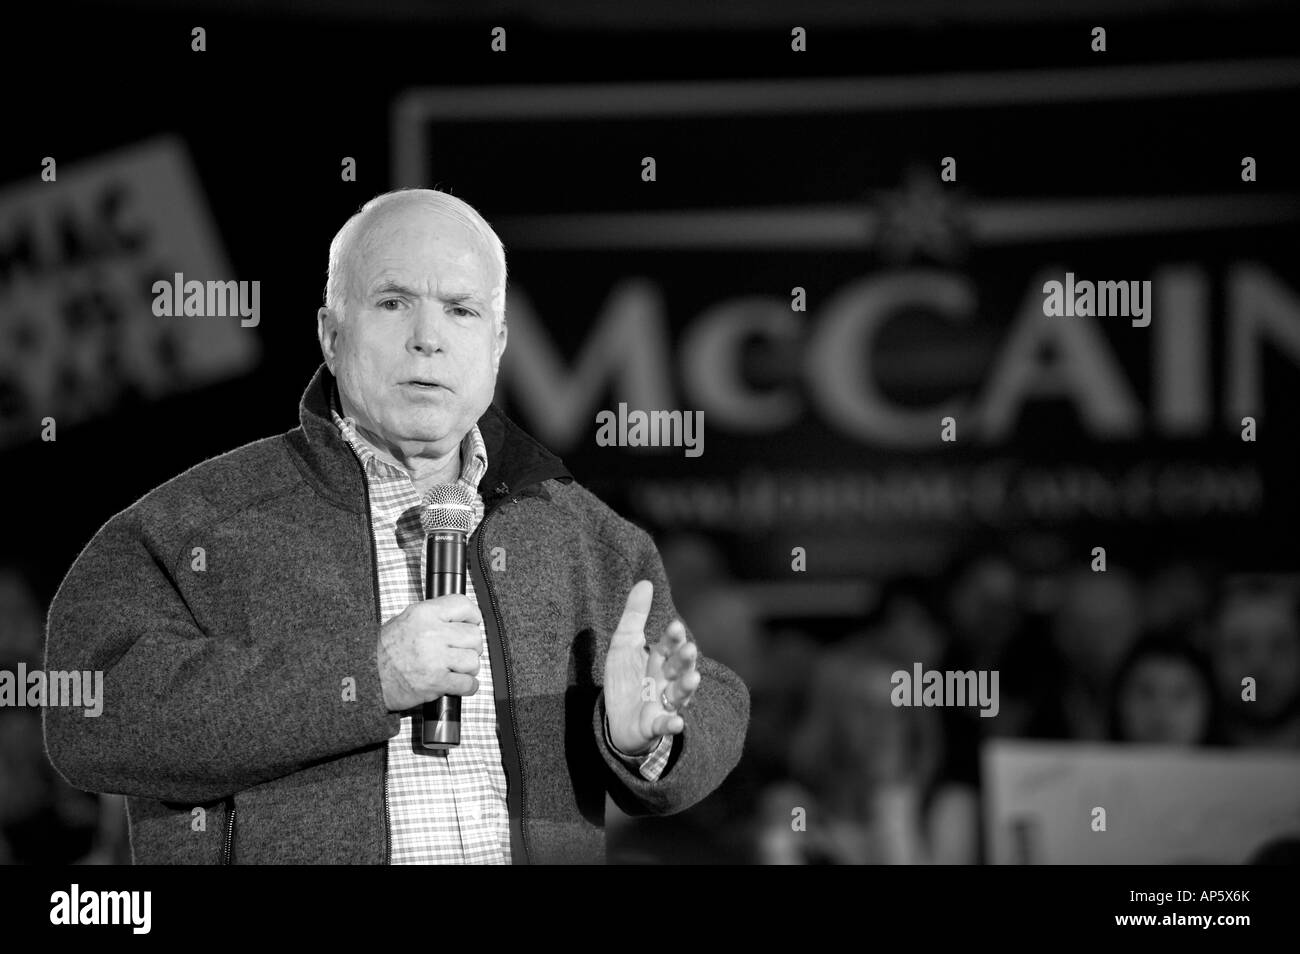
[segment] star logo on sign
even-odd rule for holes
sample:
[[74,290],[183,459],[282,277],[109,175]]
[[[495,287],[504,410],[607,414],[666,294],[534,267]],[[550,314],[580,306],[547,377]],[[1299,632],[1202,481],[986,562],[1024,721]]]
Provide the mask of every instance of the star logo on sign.
[[900,264],[918,256],[924,256],[941,261],[953,261],[964,257],[969,243],[970,229],[968,218],[953,195],[939,180],[937,170],[932,173],[913,166],[907,173],[903,184],[895,190],[879,193],[873,204],[877,215],[876,243],[882,257],[893,263]]

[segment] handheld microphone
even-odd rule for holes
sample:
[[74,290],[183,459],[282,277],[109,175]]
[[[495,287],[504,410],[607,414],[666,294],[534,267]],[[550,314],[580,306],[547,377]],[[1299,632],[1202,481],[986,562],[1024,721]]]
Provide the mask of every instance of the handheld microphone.
[[[465,594],[467,543],[473,517],[474,493],[467,485],[459,483],[431,487],[422,500],[421,524],[427,536],[426,597],[433,598],[447,594]],[[460,743],[460,696],[447,695],[422,705],[421,745],[427,749],[447,749]]]

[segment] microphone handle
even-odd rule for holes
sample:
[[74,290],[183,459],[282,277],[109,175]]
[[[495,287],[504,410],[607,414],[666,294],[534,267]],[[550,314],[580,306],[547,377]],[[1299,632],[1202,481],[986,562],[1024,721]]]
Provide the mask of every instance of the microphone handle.
[[[457,530],[440,530],[429,534],[427,543],[426,576],[426,593],[428,598],[465,593],[467,535]],[[446,695],[422,705],[421,745],[427,749],[444,750],[460,744],[461,696]]]

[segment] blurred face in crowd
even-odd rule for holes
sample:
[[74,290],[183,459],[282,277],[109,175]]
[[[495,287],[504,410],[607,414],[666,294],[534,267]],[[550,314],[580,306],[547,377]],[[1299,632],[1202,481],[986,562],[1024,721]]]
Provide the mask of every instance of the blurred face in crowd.
[[28,716],[26,711],[11,712],[0,710],[0,823],[7,824],[23,819],[38,811],[49,800],[51,787],[49,777],[52,771],[45,756],[40,720]]
[[346,297],[337,311],[320,310],[320,338],[326,362],[337,379],[345,412],[372,443],[389,450],[400,461],[414,456],[440,457],[453,451],[491,402],[498,365],[506,343],[506,328],[498,310],[496,265],[488,248],[467,224],[414,199],[377,207],[361,222],[346,258]]
[[1143,601],[1147,625],[1155,629],[1194,624],[1208,616],[1208,601],[1211,590],[1206,579],[1193,567],[1185,564],[1175,564],[1158,571],[1145,588]]
[[894,665],[884,661],[841,653],[828,655],[819,662],[811,698],[813,702],[804,727],[817,741],[816,747],[820,753],[818,769],[826,776],[838,780],[836,784],[850,786],[864,779],[880,781],[900,778],[909,771],[909,711],[893,706],[891,699]]
[[900,596],[893,599],[886,610],[882,624],[884,630],[880,635],[891,651],[904,658],[921,662],[925,667],[937,665],[945,648],[945,634],[929,610],[916,599],[909,596]]
[[1152,655],[1135,664],[1119,690],[1119,716],[1123,738],[1131,742],[1150,744],[1189,745],[1199,744],[1205,738],[1210,712],[1209,690],[1194,667],[1185,660],[1177,657]]
[[952,599],[952,611],[956,629],[955,636],[984,649],[996,649],[1006,644],[1014,634],[1020,620],[1018,597],[1019,581],[1017,572],[1011,564],[999,559],[987,558],[975,563],[959,580]]
[[[1225,606],[1220,616],[1215,636],[1213,660],[1219,691],[1225,702],[1244,715],[1266,720],[1282,714],[1295,699],[1300,689],[1300,635],[1294,614],[1288,602],[1280,596],[1269,594],[1252,594],[1238,597]],[[1252,703],[1242,700],[1242,679],[1248,675],[1256,680],[1257,698]]]
[[1136,587],[1128,578],[1113,570],[1103,573],[1090,573],[1074,576],[1067,581],[1056,623],[1056,635],[1058,644],[1066,658],[1077,670],[1079,675],[1094,681],[1106,680],[1135,641],[1141,627],[1141,612]]
[[31,662],[38,661],[42,653],[44,620],[36,597],[26,583],[16,572],[0,571],[0,666],[21,661]]

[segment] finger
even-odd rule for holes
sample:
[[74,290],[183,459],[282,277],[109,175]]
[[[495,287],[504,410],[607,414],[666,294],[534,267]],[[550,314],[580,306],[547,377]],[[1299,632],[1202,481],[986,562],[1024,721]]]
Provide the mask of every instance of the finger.
[[697,690],[701,680],[701,675],[698,670],[693,669],[678,678],[669,680],[663,689],[663,699],[667,700],[670,710],[675,710],[685,708]]
[[673,620],[666,628],[664,637],[655,643],[653,651],[662,657],[667,658],[688,641],[684,624],[679,620]]
[[676,710],[680,710],[685,708],[689,705],[701,682],[701,675],[697,670],[693,670],[676,681],[670,683],[664,692]]
[[417,606],[422,607],[442,621],[470,623],[477,625],[483,622],[481,613],[472,600],[463,594],[451,594],[420,602]]
[[478,626],[471,623],[465,622],[452,624],[446,631],[446,645],[462,649],[470,649],[476,652],[481,650],[483,643],[482,633]]
[[479,688],[479,680],[473,676],[457,673],[451,673],[448,678],[449,689],[446,695],[467,696],[475,694]]
[[649,647],[644,647],[648,654],[645,658],[645,672],[647,677],[653,679],[657,685],[661,684],[666,678],[663,673],[663,657],[656,652],[651,651]]
[[673,735],[681,733],[685,726],[684,718],[675,714],[663,714],[656,717],[652,724],[652,732],[653,736]]
[[663,667],[664,678],[675,679],[689,672],[694,671],[698,655],[698,648],[694,642],[686,642],[678,647],[665,661]]
[[469,649],[452,649],[452,661],[449,667],[450,671],[476,677],[480,667],[480,655],[477,651]]
[[617,636],[644,638],[644,629],[652,606],[653,586],[648,580],[641,580],[635,584],[629,594],[624,611],[615,634]]

